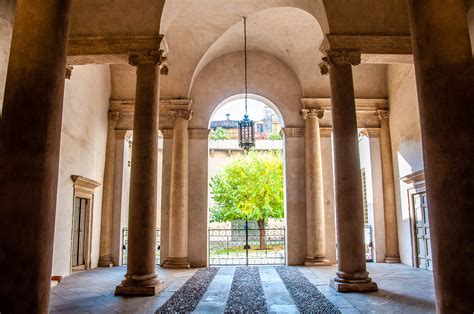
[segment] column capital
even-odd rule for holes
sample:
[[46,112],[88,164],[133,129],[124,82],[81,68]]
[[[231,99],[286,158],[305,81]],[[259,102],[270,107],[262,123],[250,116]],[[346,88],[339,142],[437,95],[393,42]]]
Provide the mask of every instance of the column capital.
[[286,138],[287,137],[303,137],[305,132],[305,130],[304,128],[292,127],[286,127],[282,129],[282,130]]
[[380,136],[380,128],[365,128],[361,133],[370,138],[379,138]]
[[380,109],[378,110],[377,111],[377,115],[379,120],[389,119],[389,110],[384,109]]
[[71,80],[70,79],[72,74],[72,70],[75,68],[71,65],[67,65],[65,69],[65,79]]
[[129,52],[129,57],[128,58],[129,64],[133,66],[137,66],[141,64],[148,64],[159,65],[167,59],[163,55],[164,51],[156,49],[156,50],[141,51],[135,52]]
[[169,116],[173,122],[176,121],[177,118],[182,118],[185,120],[191,120],[192,118],[193,111],[191,109],[183,108],[175,108],[169,111]]
[[301,109],[301,112],[300,112],[304,120],[306,120],[309,118],[316,118],[322,119],[324,115],[324,109],[318,108],[310,108],[306,109]]
[[326,75],[329,71],[329,67],[334,65],[341,64],[347,64],[355,66],[361,63],[361,54],[360,50],[356,49],[333,49],[325,51],[325,57],[322,58],[322,61],[319,65],[321,70],[321,74]]
[[173,129],[167,128],[162,128],[164,129],[160,129],[164,139],[172,139],[173,137]]
[[124,129],[116,129],[115,132],[115,138],[118,140],[123,140],[128,139],[130,138],[130,134],[126,132],[128,132],[128,130]]
[[118,121],[121,115],[119,111],[111,110],[109,110],[108,113],[108,120],[115,122]]
[[209,135],[210,129],[206,128],[191,128],[193,129],[188,129],[189,139],[203,139],[207,140],[209,139]]

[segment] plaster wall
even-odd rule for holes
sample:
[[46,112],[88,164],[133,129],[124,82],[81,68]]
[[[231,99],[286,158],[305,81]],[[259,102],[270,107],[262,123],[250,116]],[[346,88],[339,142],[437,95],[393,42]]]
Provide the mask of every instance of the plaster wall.
[[[105,157],[105,147],[107,131],[107,115],[110,92],[110,77],[109,66],[75,66],[70,80],[66,80],[65,87],[63,117],[61,136],[58,188],[54,243],[52,275],[66,276],[70,274],[71,244],[73,202],[73,183],[70,175],[80,175],[97,181],[102,184],[103,180]],[[92,211],[92,251],[91,255],[92,267],[96,267],[99,255],[100,226],[101,220],[102,185],[95,189]]]
[[390,109],[390,124],[391,138],[396,195],[397,215],[400,255],[402,263],[412,266],[412,248],[410,231],[409,200],[407,194],[408,185],[398,179],[404,176],[423,169],[422,148],[420,124],[416,86],[415,74],[413,65],[390,65],[387,73]]
[[0,0],[0,118],[1,116],[5,85],[7,72],[10,49],[13,27],[14,16],[15,14],[16,1],[12,0]]
[[325,215],[325,232],[326,252],[326,256],[331,263],[336,263],[336,233],[335,218],[334,195],[334,183],[332,153],[332,137],[321,137],[321,148],[322,162],[323,180]]

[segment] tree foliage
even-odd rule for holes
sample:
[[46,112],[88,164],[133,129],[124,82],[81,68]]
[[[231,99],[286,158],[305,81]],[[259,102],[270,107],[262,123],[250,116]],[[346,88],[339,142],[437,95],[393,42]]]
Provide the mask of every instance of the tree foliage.
[[266,222],[270,218],[283,218],[284,213],[283,170],[282,156],[281,152],[251,152],[242,156],[235,157],[216,175],[211,180],[210,184],[212,197],[215,204],[211,209],[211,219],[214,221],[229,221],[243,219]]
[[230,137],[227,131],[221,127],[217,127],[216,129],[211,130],[210,137],[213,140],[222,140],[229,139]]

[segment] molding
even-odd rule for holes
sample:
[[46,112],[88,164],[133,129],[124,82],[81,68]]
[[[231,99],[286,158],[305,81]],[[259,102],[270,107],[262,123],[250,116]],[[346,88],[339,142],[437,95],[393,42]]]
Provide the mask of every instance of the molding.
[[79,175],[71,175],[71,178],[74,184],[73,184],[76,194],[79,192],[79,193],[88,195],[92,196],[94,193],[95,188],[96,188],[101,185],[98,181],[93,180]]
[[416,185],[423,183],[425,181],[424,170],[420,170],[400,178],[404,183]]
[[109,103],[109,110],[112,111],[117,111],[121,113],[122,114],[133,114],[134,112],[135,100],[111,100]]
[[331,137],[332,135],[332,128],[330,127],[320,127],[320,137]]
[[162,134],[164,139],[172,139],[173,137],[173,135],[174,129],[168,128],[162,128],[164,129],[160,129],[160,130]]
[[357,49],[363,54],[377,54],[400,55],[412,55],[412,46],[411,37],[408,35],[404,36],[376,35],[338,35],[328,34],[325,39],[325,40],[321,46],[322,51],[336,49]]
[[[383,110],[388,108],[388,100],[384,98],[374,99],[355,98],[356,110],[358,112],[372,112],[376,113],[378,109],[379,110]],[[303,98],[307,104],[311,104],[311,106],[322,108],[326,111],[331,111],[331,98]]]
[[127,55],[129,52],[138,51],[159,50],[162,41],[165,35],[152,35],[134,35],[124,36],[120,35],[104,36],[73,36],[69,38],[68,49],[68,56],[106,55]]
[[188,128],[189,139],[203,139],[207,140],[209,139],[209,135],[210,129],[206,128],[190,128],[189,130]]
[[304,137],[305,129],[301,127],[286,127],[281,129],[285,137],[289,138],[298,137]]

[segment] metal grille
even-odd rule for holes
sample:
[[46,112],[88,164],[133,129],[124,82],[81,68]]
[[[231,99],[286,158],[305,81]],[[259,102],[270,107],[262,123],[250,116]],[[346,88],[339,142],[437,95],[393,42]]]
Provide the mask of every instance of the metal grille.
[[233,229],[223,229],[209,228],[209,261],[210,265],[244,265],[248,263],[248,265],[282,265],[286,264],[285,243],[286,245],[285,228],[280,228],[266,229],[265,232],[263,249],[260,249],[260,229],[248,229],[248,242],[250,249],[244,249],[246,242],[245,228]]
[[374,260],[373,241],[373,237],[372,226],[367,224],[365,226],[364,224],[365,238],[365,249],[366,261],[369,262],[373,262]]
[[[122,233],[122,265],[127,265],[128,245],[128,228],[123,228]],[[160,229],[156,229],[156,247],[157,245],[155,264],[159,266],[160,260]]]

